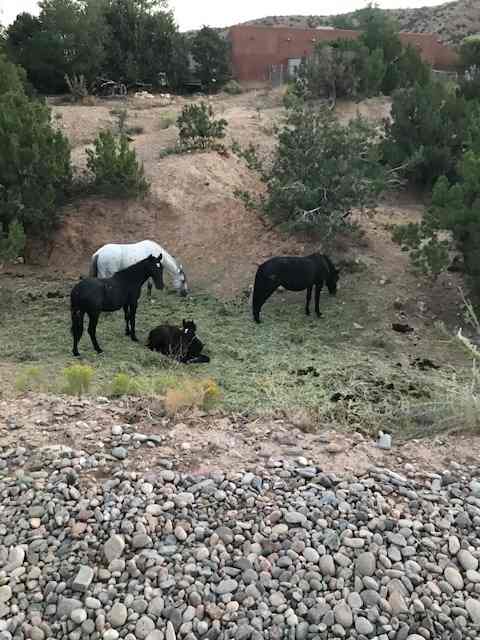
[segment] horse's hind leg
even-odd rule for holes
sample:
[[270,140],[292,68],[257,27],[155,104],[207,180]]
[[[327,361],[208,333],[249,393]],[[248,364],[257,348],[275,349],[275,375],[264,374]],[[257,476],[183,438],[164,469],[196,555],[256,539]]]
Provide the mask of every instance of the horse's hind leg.
[[128,336],[130,335],[129,316],[129,307],[128,305],[124,305],[123,309],[124,311],[125,324],[126,326],[125,331],[125,335]]
[[305,312],[307,316],[310,315],[310,304],[312,292],[312,286],[308,286],[310,287],[307,287],[306,296],[306,301]]
[[315,285],[315,312],[317,316],[317,317],[321,317],[322,313],[320,312],[319,307],[320,293],[322,288],[322,284],[320,283]]
[[78,349],[78,344],[80,340],[83,333],[83,327],[84,313],[79,310],[73,310],[71,314],[72,318],[72,325],[71,329],[73,337],[73,347],[72,351],[73,355],[77,357],[80,355]]
[[103,352],[99,345],[96,338],[96,329],[99,317],[99,313],[89,314],[89,321],[88,332],[90,336],[92,344],[95,350],[99,354]]
[[148,298],[151,302],[152,300],[152,281],[150,277],[147,282],[147,292]]

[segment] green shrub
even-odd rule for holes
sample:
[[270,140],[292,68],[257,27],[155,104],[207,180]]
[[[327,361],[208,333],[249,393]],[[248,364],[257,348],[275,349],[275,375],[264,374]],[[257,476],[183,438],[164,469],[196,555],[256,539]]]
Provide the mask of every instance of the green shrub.
[[58,223],[60,216],[60,207],[71,184],[72,174],[69,143],[63,134],[52,125],[49,110],[47,106],[26,96],[23,90],[21,76],[13,65],[5,62],[4,58],[0,55],[0,235],[7,236],[9,225],[15,220],[22,225],[26,234],[45,235]]
[[119,373],[114,376],[111,384],[110,395],[114,397],[120,397],[126,395],[135,395],[139,393],[139,386],[136,380],[131,376],[125,373]]
[[66,394],[82,396],[81,395],[88,392],[93,378],[94,372],[93,368],[87,365],[76,364],[64,369],[63,373],[66,383],[65,390]]
[[225,85],[223,89],[227,94],[232,95],[238,95],[242,93],[242,89],[240,84],[235,80],[234,81],[233,79],[228,81]]
[[130,149],[127,135],[123,133],[116,137],[110,130],[99,133],[94,142],[94,149],[87,149],[87,166],[93,177],[93,183],[97,192],[114,197],[134,197],[146,195],[149,189],[149,184],[145,177],[143,167],[138,160],[134,149]]
[[0,96],[8,92],[19,93],[23,93],[26,77],[26,75],[22,67],[15,65],[7,60],[6,56],[0,53]]
[[351,228],[349,217],[354,209],[366,209],[374,207],[381,192],[386,188],[387,182],[386,174],[379,161],[374,129],[365,121],[357,118],[344,127],[328,108],[313,109],[309,107],[290,111],[284,129],[279,133],[277,153],[272,167],[266,177],[267,196],[264,202],[264,211],[276,222],[297,230],[306,229],[321,231],[325,239],[330,238],[343,229]]
[[306,99],[317,98],[327,98],[334,101],[338,98],[346,98],[353,99],[359,97],[363,91],[363,80],[365,76],[365,66],[369,51],[357,41],[345,41],[339,40],[334,43],[328,42],[322,42],[317,45],[313,57],[305,64],[301,65],[298,74],[298,81],[296,85],[296,91]]
[[466,70],[476,67],[480,67],[480,36],[476,34],[465,38],[461,44],[460,49],[460,59],[462,68]]
[[239,157],[243,159],[246,163],[249,169],[257,171],[263,174],[263,164],[258,156],[258,146],[257,146],[250,142],[247,147],[243,147],[236,141],[232,141],[232,152]]
[[174,113],[166,113],[161,116],[159,123],[159,128],[162,130],[167,129],[171,126],[175,124],[176,120],[176,117]]
[[0,234],[0,260],[10,261],[22,256],[25,248],[26,240],[24,229],[22,224],[17,220],[13,220],[8,226],[7,234],[3,238]]
[[[405,250],[409,251],[412,262],[424,272],[435,275],[446,269],[450,262],[450,250],[454,248],[461,252],[466,272],[470,278],[476,301],[480,300],[480,152],[471,150],[465,153],[459,165],[459,179],[457,183],[453,183],[444,176],[437,181],[432,196],[432,204],[420,223],[399,226],[394,232],[394,238]],[[445,231],[450,232],[445,238]]]
[[16,388],[21,394],[30,391],[41,390],[44,386],[44,377],[41,371],[38,367],[31,366],[26,368],[22,373],[17,376],[15,383]]
[[221,119],[215,120],[212,107],[204,102],[197,104],[186,104],[177,120],[177,126],[179,130],[179,138],[181,147],[188,149],[201,149],[214,148],[218,146],[218,140],[225,137],[225,128],[228,124],[225,119]]
[[413,182],[431,187],[435,180],[443,174],[451,178],[455,177],[457,164],[463,150],[463,137],[467,121],[467,106],[464,100],[448,92],[443,84],[436,82],[430,82],[423,86],[417,84],[413,87],[399,90],[394,94],[391,113],[392,122],[386,122],[386,133],[382,148],[383,158],[392,166],[403,166],[405,176]]

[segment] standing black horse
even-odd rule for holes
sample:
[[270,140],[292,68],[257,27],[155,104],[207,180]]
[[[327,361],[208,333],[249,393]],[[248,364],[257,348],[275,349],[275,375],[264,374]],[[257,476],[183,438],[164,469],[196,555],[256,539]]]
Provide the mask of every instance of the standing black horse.
[[126,336],[130,335],[132,341],[137,341],[135,330],[136,312],[142,286],[151,276],[157,289],[164,289],[163,277],[162,256],[161,253],[158,257],[150,256],[125,269],[117,272],[110,278],[84,278],[73,287],[71,294],[71,309],[73,344],[73,356],[79,356],[78,344],[83,332],[84,313],[88,313],[89,321],[88,330],[93,346],[97,353],[103,352],[96,339],[96,327],[100,313],[117,311],[123,307],[125,316],[126,328]]
[[259,266],[256,274],[252,302],[253,315],[256,322],[260,322],[260,310],[266,301],[280,285],[291,291],[300,291],[307,289],[305,313],[310,315],[310,303],[313,286],[315,288],[315,311],[318,317],[321,316],[319,305],[320,292],[325,282],[331,295],[336,295],[339,272],[328,256],[316,253],[305,257],[275,257],[268,260]]

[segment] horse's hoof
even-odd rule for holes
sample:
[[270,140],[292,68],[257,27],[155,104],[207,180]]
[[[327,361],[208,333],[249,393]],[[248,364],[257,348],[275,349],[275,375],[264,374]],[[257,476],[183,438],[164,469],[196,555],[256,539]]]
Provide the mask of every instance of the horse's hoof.
[[103,350],[101,349],[97,349],[96,352],[99,356],[100,355],[103,353]]
[[74,357],[80,357],[80,353],[78,351],[76,352],[74,351],[72,352]]
[[138,342],[138,338],[134,335],[131,336],[132,341],[137,342]]

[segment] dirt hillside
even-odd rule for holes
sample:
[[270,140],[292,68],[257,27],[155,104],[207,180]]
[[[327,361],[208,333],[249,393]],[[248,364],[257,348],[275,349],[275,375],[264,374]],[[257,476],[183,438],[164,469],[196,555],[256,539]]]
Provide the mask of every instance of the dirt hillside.
[[[214,152],[167,156],[160,159],[161,151],[175,143],[177,128],[160,129],[162,118],[172,117],[180,111],[184,99],[178,99],[168,108],[134,102],[128,103],[129,115],[127,124],[142,129],[133,142],[152,185],[152,195],[144,202],[133,201],[129,203],[98,199],[87,199],[68,209],[64,223],[51,245],[47,259],[49,268],[69,273],[85,272],[89,258],[96,249],[107,242],[133,242],[148,238],[154,239],[182,261],[192,284],[218,295],[229,297],[242,291],[251,281],[258,263],[276,254],[302,254],[318,245],[284,236],[271,228],[234,196],[235,189],[261,193],[262,184],[258,177],[246,167],[244,162],[230,152],[224,155]],[[271,152],[273,144],[272,127],[281,120],[281,93],[273,91],[247,93],[237,97],[218,96],[212,100],[215,112],[228,121],[227,149],[235,139],[242,144],[255,143],[264,157]],[[85,147],[102,128],[113,125],[112,104],[92,107],[72,106],[55,107],[56,120],[72,141],[74,160],[79,171],[85,167]],[[385,99],[374,99],[358,105],[348,103],[339,105],[339,115],[344,121],[360,113],[376,122],[389,115],[390,103]]]

